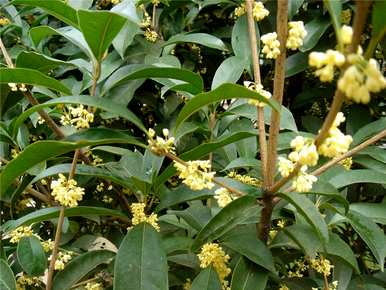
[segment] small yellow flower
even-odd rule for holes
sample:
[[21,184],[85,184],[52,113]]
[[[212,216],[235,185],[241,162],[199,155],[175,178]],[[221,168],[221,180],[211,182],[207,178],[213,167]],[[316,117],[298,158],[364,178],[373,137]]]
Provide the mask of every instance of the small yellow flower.
[[[253,16],[256,21],[259,21],[263,19],[269,15],[269,11],[266,9],[265,8],[262,2],[258,1],[253,3],[253,7],[252,12]],[[246,7],[245,3],[242,3],[239,7],[235,8],[234,13],[236,17],[239,17],[245,14],[246,12]]]
[[290,290],[290,288],[289,288],[284,284],[280,284],[280,288],[277,290]]
[[104,189],[104,184],[105,183],[101,182],[97,185],[96,190],[98,192],[102,192]]
[[231,273],[231,269],[227,265],[228,261],[230,260],[230,256],[225,254],[225,253],[219,244],[215,243],[206,243],[201,247],[201,252],[197,255],[199,259],[201,268],[205,268],[212,265],[216,271],[219,277],[221,282],[223,283],[225,278]]
[[272,32],[274,33],[268,33],[261,36],[261,40],[264,45],[262,51],[268,59],[276,59],[280,54],[280,43],[277,39],[277,35],[276,32]]
[[352,27],[345,25],[344,25],[341,27],[340,34],[342,42],[342,43],[346,45],[351,44],[353,35],[353,31]]
[[190,290],[191,286],[192,286],[192,282],[191,279],[187,278],[189,279],[186,279],[186,281],[183,285],[183,290]]
[[277,226],[280,228],[284,228],[286,224],[285,220],[281,219],[277,222]]
[[278,169],[282,177],[287,177],[291,174],[295,167],[295,166],[294,162],[283,157],[278,157]]
[[51,182],[51,186],[52,192],[51,194],[61,205],[69,207],[77,207],[78,203],[82,198],[84,194],[84,188],[76,187],[77,183],[74,179],[68,180],[63,174],[59,174],[59,179]]
[[27,286],[35,287],[33,288],[39,288],[42,284],[42,283],[39,279],[39,278],[31,276],[27,276],[26,274],[22,273],[21,275],[17,276],[16,281],[16,289],[19,290],[24,290],[28,288],[29,289],[31,289]]
[[[263,86],[260,84],[255,84],[254,82],[244,81],[244,86],[251,90],[255,91],[260,94],[267,99],[270,99],[272,96],[270,92],[263,89]],[[265,107],[265,103],[254,99],[250,99],[248,102],[249,104],[261,107]]]
[[103,285],[101,283],[93,282],[88,282],[85,286],[85,290],[103,290]]
[[145,222],[149,224],[155,228],[159,233],[160,229],[160,228],[158,224],[158,218],[157,214],[153,213],[152,213],[148,216],[146,215],[144,210],[146,205],[143,203],[134,203],[129,207],[131,208],[131,212],[133,216],[131,221],[133,226]]
[[334,76],[334,67],[341,67],[345,62],[345,56],[341,53],[337,51],[333,50],[327,50],[326,53],[318,52],[311,52],[309,56],[309,65],[312,67],[316,67],[315,75],[319,77],[322,82],[328,82],[333,80]]
[[195,161],[187,161],[186,166],[180,163],[174,161],[174,166],[179,173],[179,179],[183,179],[183,183],[187,185],[194,190],[201,190],[205,188],[210,189],[214,187],[213,179],[216,172],[211,172],[211,165],[208,160],[202,161],[204,160],[197,160]]
[[341,13],[341,22],[344,24],[349,24],[351,20],[352,13],[350,9],[349,8],[344,10]]
[[115,5],[120,3],[122,1],[120,0],[111,0],[111,4]]
[[[64,269],[66,263],[70,261],[72,258],[73,252],[69,251],[65,252],[59,251],[61,252],[58,252],[55,262],[55,264],[54,269],[60,271]],[[50,261],[52,258],[52,254],[49,258]]]
[[175,141],[174,137],[169,137],[169,130],[167,129],[163,129],[163,132],[164,138],[158,136],[157,137],[155,132],[153,129],[149,129],[148,132],[148,143],[152,152],[157,155],[165,155],[166,153],[170,153],[174,154],[175,153],[175,149],[174,142]]
[[230,203],[235,199],[238,198],[234,196],[225,188],[220,188],[215,191],[214,197],[217,201],[218,205],[222,208],[226,206]]
[[17,243],[24,237],[36,236],[39,237],[37,235],[33,233],[32,229],[32,225],[28,226],[22,226],[18,227],[14,230],[9,233],[10,241],[10,243],[14,243],[13,244]]
[[8,18],[4,17],[0,17],[0,26],[5,26],[11,23],[11,22]]
[[328,277],[331,273],[331,269],[334,267],[329,260],[325,258],[322,256],[310,260],[310,266],[319,273],[324,275]]
[[299,48],[303,45],[303,41],[307,34],[307,32],[305,29],[303,21],[293,21],[288,23],[288,28],[289,28],[288,32],[288,36],[286,44],[286,47],[292,50],[295,50]]
[[292,183],[292,187],[294,187],[296,191],[301,192],[309,192],[312,188],[313,183],[317,181],[317,177],[313,175],[309,174],[306,173],[307,169],[307,165],[305,165],[301,167],[301,169],[297,175],[294,179]]
[[230,177],[243,183],[254,186],[259,187],[263,186],[262,185],[262,181],[254,177],[253,177],[246,175],[237,174],[235,171],[231,171],[228,175]]
[[352,157],[347,157],[349,158],[346,158],[339,162],[346,170],[350,170],[353,163]]
[[12,150],[11,148],[11,155],[12,159],[15,159],[20,153],[18,149],[13,148]]
[[46,240],[48,241],[41,241],[41,244],[45,252],[47,252],[52,251],[54,246],[54,242],[50,239]]
[[101,158],[97,155],[92,154],[93,162],[92,160],[92,165],[96,166],[103,163],[103,159]]
[[145,38],[150,42],[154,42],[153,43],[157,41],[158,36],[157,32],[149,28],[147,28],[144,33]]

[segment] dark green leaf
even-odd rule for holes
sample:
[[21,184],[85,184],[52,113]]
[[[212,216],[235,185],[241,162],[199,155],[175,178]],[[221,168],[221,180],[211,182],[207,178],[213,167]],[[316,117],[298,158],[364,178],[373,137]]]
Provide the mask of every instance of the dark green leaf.
[[295,224],[288,226],[283,229],[284,233],[290,237],[303,251],[308,257],[312,258],[316,257],[318,251],[322,249],[321,242],[313,228],[305,224]]
[[358,170],[354,170],[346,171],[331,178],[330,183],[337,188],[341,188],[346,186],[349,185],[359,183],[375,183],[386,184],[386,174],[385,174],[371,170],[365,169],[362,169]]
[[79,26],[94,56],[98,62],[100,62],[104,54],[109,47],[115,37],[121,29],[126,22],[125,18],[117,14],[106,11],[96,11],[78,10],[78,18]]
[[323,0],[324,4],[324,5],[327,9],[328,10],[331,17],[332,21],[335,31],[338,41],[340,38],[339,33],[340,35],[341,21],[342,1],[328,0]]
[[355,146],[361,143],[367,139],[371,136],[386,129],[386,118],[381,118],[378,120],[370,123],[366,125],[360,129],[354,134],[353,138],[353,142],[351,146]]
[[233,84],[223,84],[214,90],[210,92],[198,94],[187,102],[180,112],[178,116],[176,121],[175,128],[176,129],[188,118],[203,107],[216,102],[228,99],[236,98],[249,99],[255,99],[262,102],[266,103],[270,106],[277,111],[281,111],[276,101],[271,100],[264,97],[258,93],[244,87],[244,86]]
[[289,202],[296,207],[296,208],[302,216],[304,216],[307,221],[314,229],[317,233],[320,239],[325,243],[327,243],[329,239],[329,235],[327,225],[322,216],[314,204],[304,195],[292,192],[290,193],[281,193],[280,195]]
[[151,290],[168,290],[168,269],[166,255],[162,248],[159,235],[152,226],[146,223],[142,223],[133,227],[127,234],[121,244],[117,254],[114,270],[114,290],[138,290],[142,289]]
[[231,290],[264,290],[266,286],[268,278],[268,274],[265,270],[259,269],[252,263],[244,258],[240,257],[233,271],[231,285]]
[[222,288],[218,275],[213,266],[209,266],[200,272],[197,277],[193,280],[191,287],[188,289],[193,290],[221,290]]
[[108,263],[115,255],[115,253],[107,250],[96,250],[87,252],[78,256],[72,260],[65,266],[64,270],[60,271],[55,277],[53,283],[53,290],[66,290],[70,289],[79,281],[92,270],[96,268],[99,264]]
[[386,204],[385,202],[381,203],[366,203],[362,202],[364,203],[354,203],[350,204],[350,209],[363,215],[377,223],[381,224],[386,225]]
[[225,207],[208,222],[197,235],[193,244],[192,247],[193,250],[197,250],[204,242],[209,242],[222,236],[237,226],[241,223],[246,219],[245,212],[249,209],[256,207],[256,201],[254,197],[248,196],[243,196],[233,201]]
[[220,50],[226,51],[227,49],[225,45],[222,41],[222,40],[212,35],[204,33],[192,33],[188,34],[183,34],[175,35],[171,37],[164,43],[163,42],[163,47],[173,44],[183,42],[187,42],[199,44],[212,48]]
[[289,0],[288,11],[288,20],[289,20],[293,19],[291,18],[296,15],[299,9],[302,5],[304,1],[305,0]]
[[68,66],[72,66],[72,64],[67,62],[66,62],[46,56],[45,55],[34,52],[22,51],[18,56],[16,60],[16,67],[19,68],[24,68],[35,69],[40,71],[43,73],[47,73],[52,70],[61,65]]
[[331,24],[331,23],[328,19],[324,18],[316,18],[305,24],[305,28],[307,32],[307,34],[305,38],[304,37],[304,42],[303,46],[298,49],[302,52],[305,52],[312,49],[318,42],[327,29]]
[[29,275],[38,276],[43,274],[47,266],[47,261],[44,250],[38,238],[33,236],[29,237],[23,237],[19,242],[17,248],[17,257],[20,264],[24,271]]
[[15,277],[11,269],[5,260],[1,259],[0,260],[0,285],[2,290],[16,290],[16,282]]
[[49,88],[65,94],[71,94],[71,91],[64,85],[60,82],[52,78],[47,76],[36,70],[23,68],[0,68],[0,83],[21,83],[25,84],[41,86]]
[[246,62],[243,58],[236,56],[231,56],[223,61],[216,71],[216,72],[213,79],[211,89],[213,90],[215,89],[222,84],[227,83],[236,83],[239,79],[244,70],[245,64],[246,66]]
[[286,61],[286,68],[285,75],[286,77],[290,77],[307,69],[308,67],[308,55],[304,53],[300,52],[298,52],[288,57]]
[[330,240],[328,244],[326,246],[326,250],[329,255],[337,256],[350,266],[358,273],[360,273],[360,271],[354,254],[349,245],[346,244],[337,234],[331,233],[330,236]]

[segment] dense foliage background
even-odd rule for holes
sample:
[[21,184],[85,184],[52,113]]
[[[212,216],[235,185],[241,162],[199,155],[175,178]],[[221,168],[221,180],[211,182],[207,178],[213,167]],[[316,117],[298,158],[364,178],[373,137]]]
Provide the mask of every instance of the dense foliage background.
[[[49,260],[58,223],[62,224],[59,251],[52,289],[233,289],[319,289],[380,290],[386,288],[384,268],[386,249],[386,155],[384,138],[378,138],[343,164],[337,163],[319,176],[311,191],[306,194],[279,192],[280,201],[275,205],[267,244],[257,237],[256,226],[260,221],[263,191],[260,152],[256,126],[256,107],[248,104],[247,98],[261,99],[260,95],[242,87],[243,81],[253,80],[253,69],[246,14],[236,18],[235,11],[243,2],[235,0],[124,0],[120,1],[108,0],[0,0],[0,36],[5,48],[0,65],[1,238],[0,289],[45,289]],[[321,82],[307,63],[310,52],[336,48],[336,26],[352,25],[356,10],[355,1],[289,0],[288,20],[304,22],[307,35],[298,51],[287,50],[283,101],[277,150],[283,156],[291,151],[290,141],[299,135],[313,138],[319,131],[330,109],[337,82]],[[164,127],[175,138],[176,156],[184,160],[210,160],[218,182],[213,189],[193,190],[179,180],[170,158],[152,153],[148,146],[149,127],[162,137]],[[371,101],[365,105],[346,100],[341,110],[347,118],[341,130],[353,138],[351,149],[386,129],[386,95],[384,90],[371,95]],[[360,42],[363,52],[375,58],[384,74],[386,51],[386,0],[372,2]],[[64,219],[60,219],[61,208],[51,194],[53,182],[63,173],[66,177],[71,170],[78,186],[85,189],[78,206],[62,208]],[[260,50],[260,35],[275,31],[278,1],[263,1],[270,15],[256,24],[257,45]],[[202,245],[211,242],[221,245],[218,256],[222,255],[229,273],[223,277],[219,267],[223,261],[203,266]],[[273,92],[275,61],[260,54],[261,82],[266,90]],[[222,208],[213,196],[220,183],[244,194]],[[276,101],[266,101],[264,122],[269,125],[272,112],[280,108]],[[74,150],[79,153],[79,163],[73,168]],[[332,271],[318,271],[318,267],[330,266]],[[319,165],[326,163],[328,158],[320,158]]]

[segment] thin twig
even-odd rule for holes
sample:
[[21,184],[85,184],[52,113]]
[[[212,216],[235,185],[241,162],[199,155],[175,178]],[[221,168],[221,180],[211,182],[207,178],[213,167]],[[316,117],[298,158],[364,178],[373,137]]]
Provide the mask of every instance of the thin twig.
[[13,68],[14,68],[14,65],[11,58],[10,57],[6,49],[4,44],[3,43],[1,37],[0,40],[0,48],[1,50],[8,67]]
[[[253,0],[247,0],[246,5],[248,25],[248,29],[250,44],[252,55],[252,59],[254,78],[255,84],[261,84],[261,79],[259,62],[259,58],[257,48],[257,43],[255,23],[252,10],[253,10]],[[258,124],[259,138],[261,162],[261,168],[263,180],[263,187],[267,186],[266,185],[267,177],[267,145],[265,128],[264,117],[264,108],[256,105],[257,109],[257,120]]]

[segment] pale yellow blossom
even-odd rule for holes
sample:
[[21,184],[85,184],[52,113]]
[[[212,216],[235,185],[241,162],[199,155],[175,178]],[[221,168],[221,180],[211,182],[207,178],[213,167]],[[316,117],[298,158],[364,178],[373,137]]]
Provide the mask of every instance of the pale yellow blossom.
[[146,205],[143,203],[134,203],[130,206],[131,212],[133,216],[131,221],[133,226],[144,222],[149,224],[155,228],[155,230],[160,231],[160,228],[158,224],[158,218],[157,214],[153,213],[152,212],[149,216],[145,214],[145,209]]
[[197,160],[195,161],[188,161],[184,164],[174,161],[174,166],[177,170],[179,174],[179,178],[183,179],[183,183],[190,187],[191,189],[195,190],[210,189],[214,187],[213,179],[216,172],[211,172],[211,163],[207,160]]
[[277,34],[278,33],[274,32],[273,33],[269,33],[262,35],[260,39],[264,45],[262,51],[267,59],[276,59],[280,54],[280,43],[277,39]]
[[286,44],[286,47],[292,50],[294,50],[298,49],[303,45],[303,41],[307,34],[307,32],[305,29],[303,21],[293,21],[288,23],[288,28],[289,28],[288,32],[288,36]]
[[174,137],[169,137],[169,130],[165,128],[162,130],[164,137],[156,136],[156,134],[154,130],[150,128],[148,131],[148,143],[151,150],[154,154],[159,155],[165,155],[166,153],[170,153],[174,154],[175,152],[175,147],[174,143],[175,141]]
[[[244,81],[244,86],[251,90],[255,91],[267,99],[270,99],[272,96],[270,92],[263,89],[263,87],[261,84],[257,84],[253,82],[248,81]],[[265,102],[261,102],[255,99],[249,99],[248,102],[249,104],[254,105],[260,107],[264,107],[266,103]]]
[[51,182],[52,195],[56,201],[58,201],[61,205],[69,207],[77,207],[78,203],[82,198],[84,194],[84,188],[76,186],[77,182],[73,179],[68,180],[63,174],[59,174],[59,179],[55,180]]

